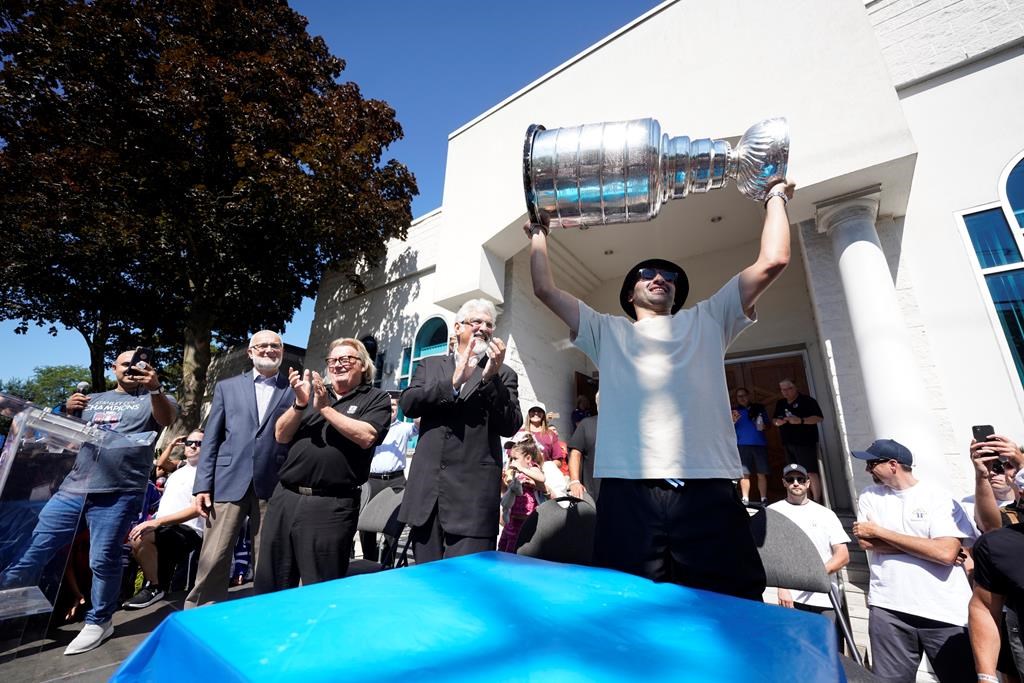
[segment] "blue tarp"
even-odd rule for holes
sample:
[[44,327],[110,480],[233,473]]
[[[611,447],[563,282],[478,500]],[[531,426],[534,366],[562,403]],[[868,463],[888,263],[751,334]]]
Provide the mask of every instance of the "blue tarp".
[[833,628],[823,617],[600,569],[549,562],[502,553],[491,552],[340,580],[179,612],[167,618],[120,667],[113,681],[298,681],[312,683],[348,680],[396,681],[401,680],[590,682],[651,680],[662,681],[844,681]]

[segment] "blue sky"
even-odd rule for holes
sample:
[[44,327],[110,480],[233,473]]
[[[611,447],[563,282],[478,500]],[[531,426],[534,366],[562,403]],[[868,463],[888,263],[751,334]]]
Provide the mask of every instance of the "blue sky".
[[[323,36],[333,53],[348,62],[342,78],[358,83],[365,97],[387,100],[394,108],[406,135],[386,153],[406,164],[415,173],[421,194],[413,202],[414,217],[428,212],[441,205],[448,134],[525,85],[659,4],[656,0],[534,0],[496,1],[466,0],[378,0],[371,2],[352,0],[291,0],[292,7],[309,19],[309,32]],[[44,328],[34,328],[26,335],[15,335],[13,321],[0,323],[0,378],[28,377],[36,366],[68,363],[88,366],[87,347],[78,332],[64,331],[51,338]],[[312,300],[307,300],[284,331],[285,342],[305,347],[312,319]],[[625,93],[608,92],[610,97],[624,97]]]

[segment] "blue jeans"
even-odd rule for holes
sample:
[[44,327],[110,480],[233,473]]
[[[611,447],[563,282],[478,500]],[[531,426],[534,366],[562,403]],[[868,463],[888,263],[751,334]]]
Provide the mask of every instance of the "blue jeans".
[[5,587],[37,585],[43,569],[56,552],[73,541],[80,517],[83,512],[90,532],[90,551],[89,562],[93,577],[91,593],[92,606],[85,616],[85,623],[101,625],[109,621],[117,607],[122,571],[122,546],[131,525],[140,511],[143,496],[142,492],[124,492],[73,494],[58,490],[46,504],[40,513],[29,547],[21,558],[5,571],[0,585]]

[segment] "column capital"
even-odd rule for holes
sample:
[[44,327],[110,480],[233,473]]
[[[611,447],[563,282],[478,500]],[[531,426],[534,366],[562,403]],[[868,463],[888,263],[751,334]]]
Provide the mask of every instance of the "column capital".
[[817,232],[828,234],[848,221],[853,220],[867,220],[873,225],[877,218],[881,186],[874,185],[815,203],[815,216]]

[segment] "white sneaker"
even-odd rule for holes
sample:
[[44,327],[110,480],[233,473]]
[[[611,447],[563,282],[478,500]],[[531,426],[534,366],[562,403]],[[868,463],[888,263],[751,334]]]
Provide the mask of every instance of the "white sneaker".
[[111,620],[102,625],[86,624],[81,631],[68,646],[64,652],[65,655],[71,655],[83,653],[94,649],[101,645],[105,640],[112,636],[114,630]]

